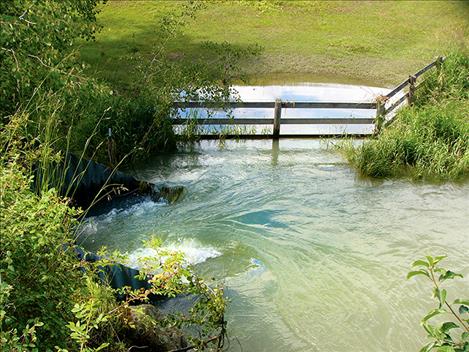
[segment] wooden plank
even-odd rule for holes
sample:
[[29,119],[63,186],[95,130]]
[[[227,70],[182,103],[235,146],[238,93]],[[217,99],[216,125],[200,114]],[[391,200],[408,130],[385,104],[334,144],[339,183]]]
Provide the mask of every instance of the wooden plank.
[[282,102],[282,108],[314,108],[321,109],[319,108],[336,109],[375,109],[377,104],[373,102],[371,103],[364,103],[342,102]]
[[[173,119],[173,125],[183,125],[189,122],[194,122],[199,125],[271,125],[275,122],[273,118],[206,118],[208,119],[199,118],[197,119]],[[299,124],[303,125],[310,124],[369,124],[374,124],[374,118],[283,118],[281,120],[281,124]]]
[[227,102],[223,103],[209,102],[201,102],[192,101],[188,102],[175,102],[174,107],[182,109],[193,108],[211,108],[215,109],[230,108],[274,108],[276,102]]
[[423,80],[421,83],[420,81],[420,83],[415,85],[415,91],[422,87],[424,82]]
[[[373,133],[354,133],[332,134],[321,134],[284,134],[279,137],[282,138],[286,138],[290,139],[295,138],[302,139],[309,138],[313,139],[320,138],[348,138],[352,136],[359,138],[364,138],[369,137]],[[224,139],[271,139],[273,135],[269,134],[223,134],[222,137]],[[220,134],[203,134],[198,136],[198,138],[206,140],[216,140],[222,138],[221,137]]]
[[397,86],[390,92],[387,94],[386,95],[387,98],[391,98],[392,97],[404,88],[409,84],[409,79],[407,79],[401,83]]
[[183,125],[189,122],[194,122],[198,125],[272,125],[275,119],[271,118],[213,118],[209,118],[203,119],[205,118],[189,119],[184,118],[182,119],[174,119],[173,122],[174,125]]
[[414,75],[416,78],[420,76],[431,68],[437,64],[438,60],[439,59],[437,59],[420,70],[416,73]]
[[[413,77],[417,78],[433,67],[433,66],[437,65],[445,60],[445,58],[443,57],[438,57],[437,59],[426,66],[413,75]],[[390,92],[385,96],[389,98],[390,98],[396,94],[404,88],[410,83],[410,79],[407,79],[401,83],[397,86]]]
[[[179,109],[196,108],[220,109],[225,108],[275,108],[275,102],[229,102],[225,103],[205,102],[175,102],[174,107]],[[376,109],[376,103],[365,103],[343,102],[282,102],[282,108],[304,108],[315,109],[313,108],[324,109]]]
[[274,139],[278,139],[280,134],[281,116],[282,110],[282,103],[280,99],[276,99],[275,103],[274,114],[273,133],[273,137]]
[[388,108],[386,109],[385,114],[387,114],[392,111],[397,107],[405,100],[408,98],[408,93],[405,94],[395,102]]
[[298,124],[304,125],[313,124],[373,124],[375,119],[373,118],[284,118],[280,121],[282,125]]
[[385,116],[385,103],[383,100],[377,99],[377,105],[374,123],[375,123],[374,135],[380,133]]

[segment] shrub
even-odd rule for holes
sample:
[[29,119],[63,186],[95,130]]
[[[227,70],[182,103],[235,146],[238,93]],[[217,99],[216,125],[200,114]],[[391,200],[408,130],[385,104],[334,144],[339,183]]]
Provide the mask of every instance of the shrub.
[[22,331],[35,324],[42,324],[37,333],[41,346],[51,348],[62,343],[69,335],[66,325],[72,317],[73,298],[79,288],[81,277],[80,271],[76,270],[78,263],[73,253],[64,249],[63,245],[71,241],[70,228],[76,223],[73,219],[76,212],[67,206],[66,201],[58,196],[55,190],[50,190],[40,196],[30,191],[32,179],[23,173],[15,161],[0,165],[0,221],[1,225],[0,246],[0,276],[3,285],[9,285],[8,295],[3,305],[2,330],[13,330]]
[[59,1],[47,0],[43,1],[27,0],[9,0],[0,2],[0,116],[12,115],[19,107],[27,105],[34,95],[37,88],[41,86],[57,91],[65,86],[69,80],[77,80],[79,69],[73,52],[75,43],[79,38],[92,39],[98,27],[96,23],[97,5],[101,0],[67,0]]

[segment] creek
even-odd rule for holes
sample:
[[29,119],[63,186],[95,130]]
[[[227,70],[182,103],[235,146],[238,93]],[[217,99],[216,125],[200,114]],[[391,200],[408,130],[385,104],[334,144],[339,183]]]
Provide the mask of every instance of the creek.
[[[465,279],[448,284],[449,300],[469,296],[469,229],[469,184],[439,184],[415,183],[408,180],[378,180],[360,179],[330,144],[337,142],[309,139],[280,139],[280,141],[262,140],[228,141],[206,141],[180,149],[178,153],[153,157],[132,169],[136,177],[158,184],[184,185],[187,190],[183,199],[171,205],[146,199],[128,205],[106,210],[88,218],[82,229],[81,242],[87,249],[96,251],[102,245],[130,253],[129,264],[137,268],[139,258],[151,254],[151,250],[143,247],[142,241],[155,234],[162,239],[164,247],[183,251],[187,259],[203,277],[222,280],[230,301],[226,314],[231,351],[417,351],[427,339],[418,321],[434,306],[430,285],[420,278],[405,280],[411,262],[425,255],[447,254],[446,266],[465,275]],[[284,88],[282,95],[301,100],[298,93]],[[330,91],[317,99],[339,98],[334,91]],[[265,99],[278,96],[277,87]],[[360,100],[356,95],[351,101]]]

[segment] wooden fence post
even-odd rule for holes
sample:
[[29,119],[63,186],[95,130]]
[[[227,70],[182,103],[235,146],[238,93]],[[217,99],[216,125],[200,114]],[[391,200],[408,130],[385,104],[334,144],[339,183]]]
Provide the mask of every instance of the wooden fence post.
[[410,76],[409,77],[409,88],[408,95],[407,99],[408,105],[412,105],[415,92],[415,87],[416,77],[412,75]]
[[441,69],[443,62],[444,61],[442,56],[438,56],[437,60],[436,61],[436,66],[438,75],[440,74],[441,70]]
[[376,112],[375,125],[374,134],[379,134],[380,131],[384,122],[385,114],[385,101],[382,96],[379,96],[376,100]]
[[273,138],[278,140],[280,133],[281,113],[282,109],[282,103],[280,99],[276,99],[275,101],[274,114],[273,133]]

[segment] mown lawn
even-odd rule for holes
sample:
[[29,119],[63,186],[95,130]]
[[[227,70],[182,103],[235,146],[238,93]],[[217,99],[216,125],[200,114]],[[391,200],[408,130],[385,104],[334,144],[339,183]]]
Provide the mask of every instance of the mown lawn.
[[[210,4],[198,14],[197,18],[190,21],[183,34],[170,44],[171,57],[183,63],[207,55],[201,44],[205,41],[221,42],[226,41],[241,47],[256,43],[263,47],[260,57],[243,63],[252,83],[296,82],[300,81],[369,83],[374,85],[389,86],[397,83],[437,56],[456,46],[469,43],[469,2],[431,1],[368,1],[358,2],[278,1],[265,4],[243,1],[218,1]],[[85,43],[81,50],[82,59],[91,66],[89,70],[116,85],[124,85],[132,79],[129,57],[136,53],[149,54],[159,36],[157,23],[162,14],[179,6],[178,1],[109,1],[103,6],[99,19],[104,28],[95,42]]]

